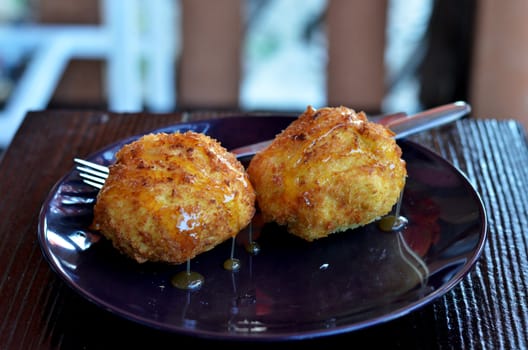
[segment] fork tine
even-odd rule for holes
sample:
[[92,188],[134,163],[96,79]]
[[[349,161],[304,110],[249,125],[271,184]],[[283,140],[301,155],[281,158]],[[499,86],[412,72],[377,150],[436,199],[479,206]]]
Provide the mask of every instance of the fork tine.
[[106,179],[108,177],[109,173],[107,172],[103,172],[86,167],[80,166],[75,167],[82,173],[80,174],[90,174],[94,176],[95,177]]
[[75,162],[83,165],[97,170],[105,173],[109,173],[109,171],[108,167],[91,162],[78,158],[74,158],[74,160]]
[[102,189],[103,185],[103,184],[96,182],[91,181],[86,179],[83,179],[83,182],[89,185],[99,189]]
[[84,179],[85,179],[96,182],[102,184],[104,184],[106,179],[101,177],[95,176],[86,173],[82,173],[81,171],[80,176]]

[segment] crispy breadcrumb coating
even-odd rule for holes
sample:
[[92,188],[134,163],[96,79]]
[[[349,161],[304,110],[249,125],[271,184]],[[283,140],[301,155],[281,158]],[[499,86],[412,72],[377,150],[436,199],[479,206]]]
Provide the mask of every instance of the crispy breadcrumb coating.
[[363,112],[357,113],[353,110],[342,106],[321,108],[317,110],[310,107],[277,136],[268,147],[255,155],[250,162],[247,171],[257,194],[257,204],[266,223],[273,221],[285,226],[290,233],[309,241],[325,237],[333,233],[355,228],[369,223],[390,212],[393,206],[398,200],[405,183],[407,174],[405,161],[401,158],[402,152],[393,137],[394,133],[382,125],[369,121]]
[[149,134],[123,147],[116,153],[116,162],[110,166],[110,174],[98,195],[94,210],[93,228],[100,231],[120,251],[141,263],[149,261],[180,264],[210,249],[232,237],[249,224],[255,212],[255,193],[242,164],[216,140],[204,134],[190,131],[183,133],[168,133]]

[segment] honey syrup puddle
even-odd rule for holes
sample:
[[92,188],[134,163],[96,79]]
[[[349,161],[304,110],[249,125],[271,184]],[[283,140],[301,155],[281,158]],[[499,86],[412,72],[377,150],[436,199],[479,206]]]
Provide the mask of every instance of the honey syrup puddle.
[[241,264],[240,260],[234,257],[234,253],[235,247],[236,238],[234,237],[233,236],[232,240],[230,257],[226,260],[224,261],[223,266],[226,270],[235,272],[239,270],[241,266]]
[[201,288],[204,283],[205,279],[203,275],[197,272],[190,269],[190,265],[191,261],[187,259],[186,266],[186,270],[180,272],[173,276],[171,280],[172,285],[177,288],[185,290],[196,290]]
[[401,211],[401,207],[403,198],[403,189],[400,194],[399,198],[395,206],[394,214],[390,214],[383,217],[378,221],[378,227],[383,231],[388,232],[401,230],[404,226],[408,224],[408,219],[405,217],[400,215]]

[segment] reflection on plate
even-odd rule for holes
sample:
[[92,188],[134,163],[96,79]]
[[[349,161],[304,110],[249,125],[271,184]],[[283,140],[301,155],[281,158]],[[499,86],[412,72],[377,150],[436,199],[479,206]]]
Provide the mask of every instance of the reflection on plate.
[[[409,174],[400,211],[410,221],[400,232],[382,232],[375,223],[310,243],[288,234],[276,224],[259,225],[257,216],[252,224],[235,238],[234,255],[243,264],[238,272],[224,270],[223,262],[231,256],[232,240],[228,241],[192,260],[191,269],[205,276],[205,284],[197,291],[185,291],[172,286],[171,279],[175,274],[186,269],[186,265],[171,266],[149,263],[140,265],[119,254],[106,239],[89,230],[96,190],[84,184],[73,167],[52,189],[41,210],[38,237],[44,254],[54,271],[71,287],[91,302],[120,316],[157,329],[209,338],[239,340],[270,340],[301,339],[349,332],[394,319],[410,312],[445,294],[464,278],[479,257],[486,238],[486,216],[480,197],[464,175],[448,162],[434,153],[410,141],[399,140]],[[271,138],[287,126],[294,119],[284,116],[238,117],[175,125],[154,131],[169,132],[191,130],[206,133],[219,140],[228,149]],[[105,164],[112,163],[115,152],[134,137],[111,145],[92,155],[89,160]],[[250,236],[262,247],[258,254],[252,256],[246,249]]]

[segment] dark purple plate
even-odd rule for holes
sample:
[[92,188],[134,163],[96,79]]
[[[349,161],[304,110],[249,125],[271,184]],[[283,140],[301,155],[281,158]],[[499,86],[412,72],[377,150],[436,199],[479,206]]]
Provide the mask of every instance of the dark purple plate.
[[[171,266],[151,263],[138,264],[119,254],[106,239],[88,229],[97,190],[83,183],[74,168],[57,182],[41,208],[38,237],[43,253],[54,271],[74,290],[91,302],[124,318],[158,329],[207,338],[238,340],[278,340],[311,338],[349,332],[395,319],[429,303],[455,287],[469,272],[480,255],[486,240],[486,214],[480,197],[466,177],[450,163],[432,151],[408,140],[398,140],[407,163],[408,175],[400,213],[408,219],[408,224],[398,232],[382,232],[375,223],[310,243],[290,235],[275,224],[251,225],[251,234],[262,250],[254,256],[245,249],[250,234],[248,229],[239,233],[234,244],[235,257],[241,261],[241,269],[235,273],[224,269],[223,262],[230,257],[233,242],[229,240],[192,260],[191,269],[202,274],[205,279],[204,285],[196,291],[181,290],[171,285],[171,278],[177,273],[186,269],[186,264]],[[271,138],[287,126],[294,118],[285,116],[264,116],[260,117],[238,117],[175,125],[157,130],[167,132],[191,130],[205,133],[219,140],[228,149]],[[137,136],[113,144],[93,154],[87,159],[106,165],[112,163],[117,150]]]

